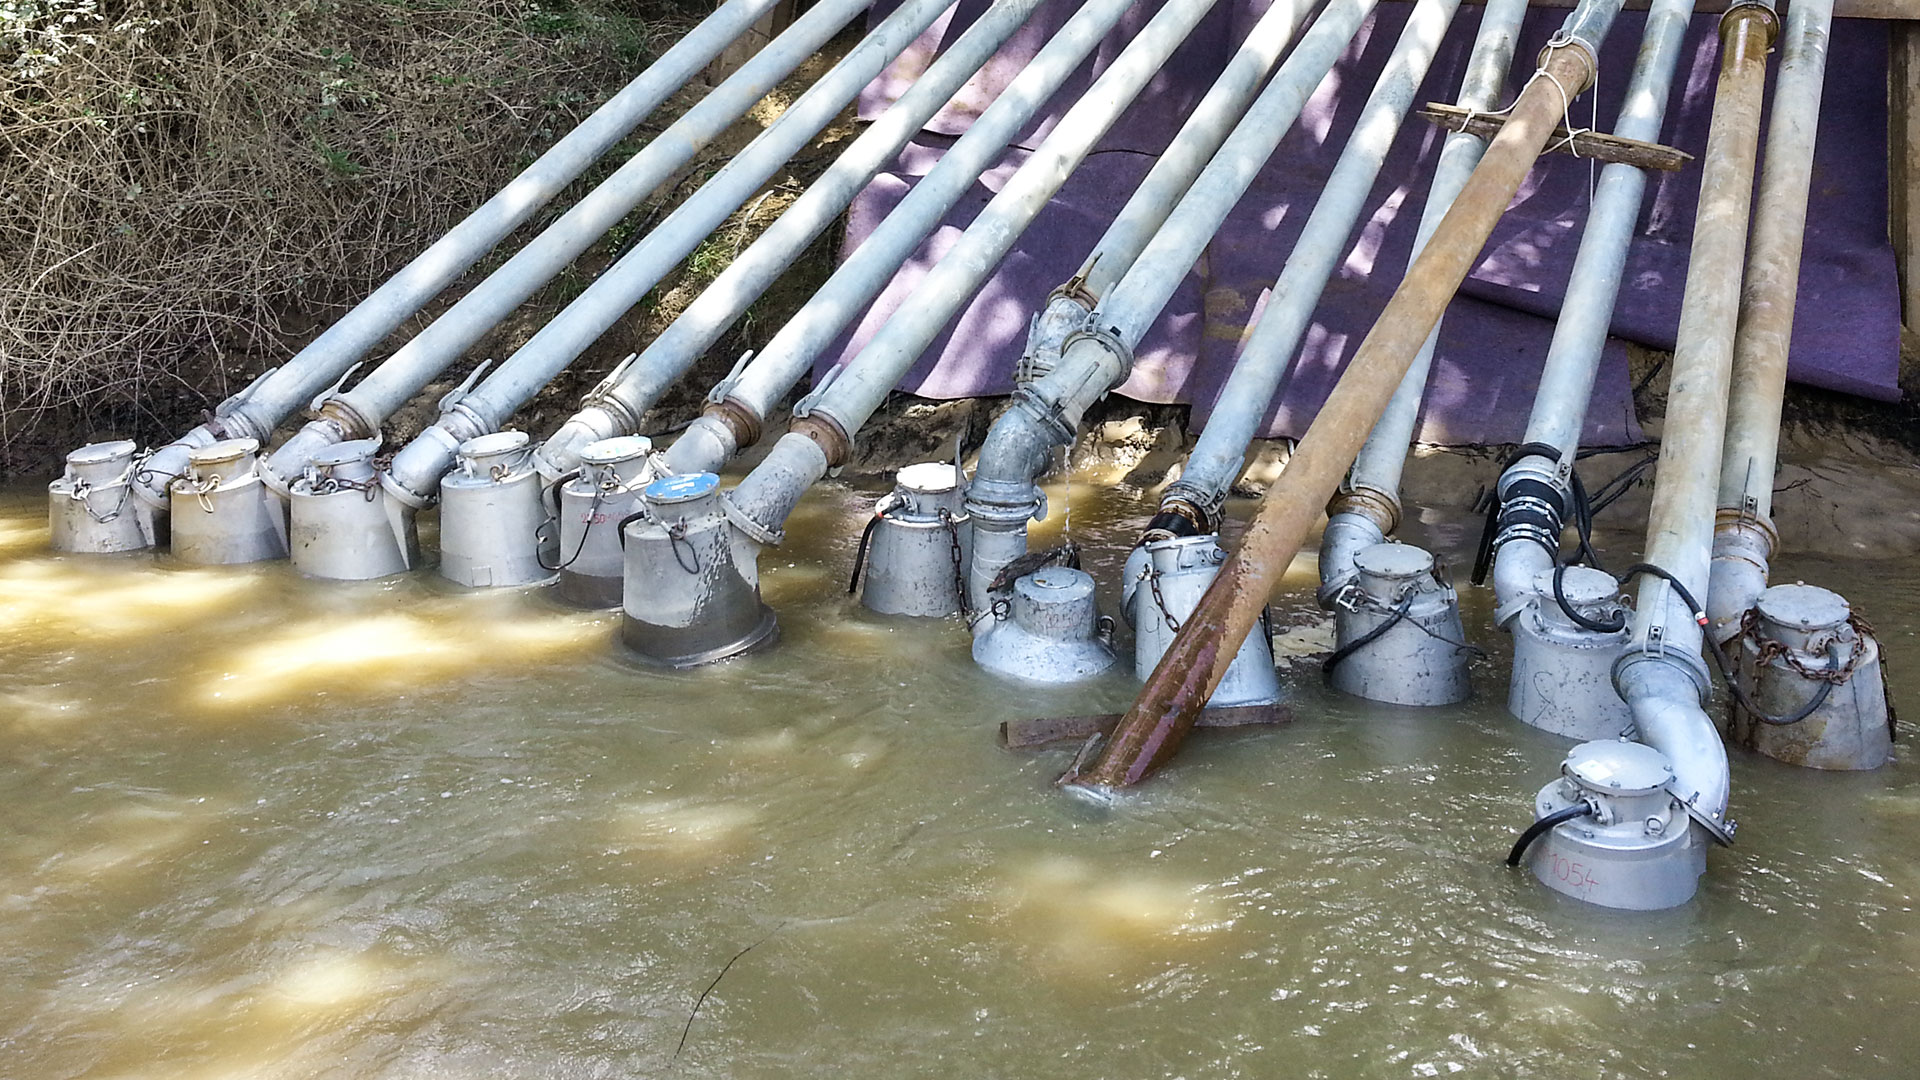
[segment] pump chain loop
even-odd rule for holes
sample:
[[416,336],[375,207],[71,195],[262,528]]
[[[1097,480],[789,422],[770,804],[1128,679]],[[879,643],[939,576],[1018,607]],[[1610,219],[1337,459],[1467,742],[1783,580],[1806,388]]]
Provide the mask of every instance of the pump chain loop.
[[958,615],[970,626],[975,620],[973,611],[970,606],[965,571],[965,558],[957,524],[950,510],[944,506],[938,508],[938,520],[948,535]]
[[150,453],[135,458],[111,484],[121,485],[121,493],[112,510],[103,515],[95,512],[90,500],[95,488],[85,478],[76,478],[67,494],[68,498],[81,504],[88,517],[98,524],[106,524],[116,520],[124,509],[131,489],[135,469],[148,458]]
[[327,495],[345,491],[360,491],[367,502],[377,501],[380,491],[380,483],[377,475],[364,481],[337,478],[327,474],[323,474],[314,477],[311,482],[312,493],[316,495]]
[[1858,664],[1866,658],[1868,636],[1872,632],[1857,616],[1849,615],[1848,625],[1856,631],[1848,656],[1838,664],[1827,667],[1814,667],[1801,660],[1796,650],[1781,642],[1766,637],[1758,631],[1758,607],[1750,609],[1742,615],[1739,636],[1753,639],[1758,653],[1758,664],[1765,666],[1776,660],[1805,679],[1839,685],[1849,680]]
[[1182,629],[1182,621],[1176,618],[1170,610],[1161,591],[1159,581],[1161,575],[1150,562],[1142,568],[1141,578],[1148,583],[1153,600],[1170,631],[1177,633]]

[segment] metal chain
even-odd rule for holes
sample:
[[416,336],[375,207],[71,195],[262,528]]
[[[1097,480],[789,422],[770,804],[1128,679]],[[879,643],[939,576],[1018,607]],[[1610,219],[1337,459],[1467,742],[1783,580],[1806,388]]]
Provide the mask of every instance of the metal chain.
[[957,614],[970,626],[974,620],[974,613],[970,606],[964,566],[965,560],[957,524],[948,508],[941,506],[938,510],[938,519],[948,535],[957,605]]
[[1170,631],[1177,633],[1181,630],[1182,622],[1172,614],[1160,589],[1159,580],[1161,575],[1150,561],[1142,570],[1141,577],[1148,585],[1154,602]]
[[1758,607],[1749,609],[1742,617],[1740,636],[1750,638],[1755,642],[1759,664],[1764,666],[1776,660],[1806,679],[1839,685],[1850,679],[1857,665],[1865,659],[1871,628],[1856,616],[1849,616],[1848,623],[1856,632],[1849,654],[1842,663],[1829,667],[1812,667],[1799,658],[1796,651],[1785,644],[1766,637],[1758,632]]

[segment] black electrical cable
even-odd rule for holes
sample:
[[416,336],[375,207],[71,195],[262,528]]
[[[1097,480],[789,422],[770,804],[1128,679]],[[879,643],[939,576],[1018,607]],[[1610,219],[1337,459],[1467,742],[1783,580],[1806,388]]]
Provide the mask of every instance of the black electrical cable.
[[1627,622],[1624,612],[1618,613],[1611,622],[1603,622],[1589,618],[1575,609],[1565,597],[1563,583],[1564,575],[1567,565],[1557,561],[1552,576],[1553,595],[1562,612],[1577,625],[1596,633],[1609,634],[1617,633],[1626,628]]
[[1323,663],[1323,674],[1330,676],[1336,666],[1384,635],[1407,616],[1415,595],[1410,591],[1400,602],[1389,617],[1360,637],[1330,653]]
[[[1772,716],[1749,697],[1738,681],[1733,664],[1707,627],[1708,620],[1704,610],[1691,593],[1671,572],[1652,564],[1640,563],[1628,568],[1625,575],[1628,580],[1642,572],[1661,578],[1670,584],[1703,630],[1702,637],[1730,693],[1755,721],[1772,726],[1789,726],[1803,721],[1822,705],[1830,694],[1834,683],[1823,681],[1821,687],[1807,704],[1795,712],[1784,716]],[[1831,657],[1831,662],[1838,668],[1838,657]]]
[[868,554],[871,540],[876,529],[883,519],[883,514],[876,513],[871,517],[863,530],[857,546],[855,560],[847,591],[847,595],[853,595],[856,591]]
[[1561,823],[1592,815],[1593,809],[1582,802],[1541,817],[1524,830],[1508,854],[1506,864],[1510,867],[1517,867],[1528,848],[1538,837]]

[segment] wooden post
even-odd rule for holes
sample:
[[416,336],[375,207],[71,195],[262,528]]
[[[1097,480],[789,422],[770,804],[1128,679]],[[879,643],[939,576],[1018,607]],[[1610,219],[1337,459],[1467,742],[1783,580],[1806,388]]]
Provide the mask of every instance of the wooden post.
[[743,65],[794,20],[794,0],[785,0],[777,5],[710,62],[704,74],[708,86],[716,86]]
[[1920,24],[1907,21],[1890,22],[1888,167],[1889,227],[1899,281],[1903,323],[1910,331],[1920,324],[1920,265],[1916,265],[1916,248],[1920,248]]

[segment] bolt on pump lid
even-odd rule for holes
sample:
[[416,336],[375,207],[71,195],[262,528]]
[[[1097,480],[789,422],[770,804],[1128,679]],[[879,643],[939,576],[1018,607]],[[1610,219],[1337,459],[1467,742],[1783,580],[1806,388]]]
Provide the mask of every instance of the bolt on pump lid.
[[237,480],[252,470],[259,447],[258,441],[249,437],[220,441],[189,451],[189,470],[195,478],[203,482],[217,476],[223,483]]
[[650,478],[650,457],[653,447],[651,440],[638,434],[601,439],[587,445],[580,453],[583,476],[581,482],[584,487],[600,486],[612,481],[626,487]]
[[259,449],[259,442],[252,438],[225,439],[190,451],[189,460],[194,466],[215,466],[233,462],[257,453]]
[[[1592,618],[1604,616],[1620,605],[1620,587],[1618,581],[1611,575],[1601,570],[1586,566],[1568,566],[1561,573],[1561,591],[1568,604],[1583,615]],[[1554,570],[1543,570],[1534,578],[1534,588],[1540,595],[1552,597]]]
[[903,467],[896,475],[896,481],[899,486],[915,493],[928,494],[942,494],[955,490],[958,486],[957,470],[951,462],[923,462]]
[[1652,747],[1625,739],[1582,743],[1570,750],[1563,762],[1562,773],[1583,788],[1604,794],[1634,796],[1651,794],[1663,788],[1674,779],[1672,766],[1664,754]]

